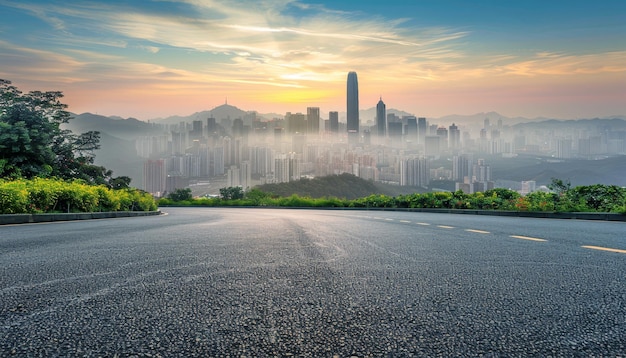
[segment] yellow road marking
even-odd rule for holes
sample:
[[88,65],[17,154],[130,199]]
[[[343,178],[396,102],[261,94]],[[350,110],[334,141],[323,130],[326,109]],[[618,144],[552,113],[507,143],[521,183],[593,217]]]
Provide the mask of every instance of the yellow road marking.
[[415,223],[418,225],[426,226],[430,226],[432,224],[420,222]]
[[465,231],[476,233],[484,234],[488,234],[491,232],[481,230],[471,229],[466,229]]
[[455,227],[443,225],[439,225],[436,227],[447,229],[452,229]]
[[626,254],[626,250],[610,248],[595,246],[582,246],[582,248],[584,248],[596,250],[606,251],[618,253],[622,253]]
[[511,235],[510,237],[518,239],[520,239],[532,241],[542,242],[546,242],[548,240],[543,239],[530,237],[524,236],[515,235]]

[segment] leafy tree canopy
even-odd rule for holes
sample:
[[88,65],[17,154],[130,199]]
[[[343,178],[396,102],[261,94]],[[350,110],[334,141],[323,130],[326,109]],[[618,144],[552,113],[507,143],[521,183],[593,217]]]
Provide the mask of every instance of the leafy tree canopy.
[[95,131],[78,134],[62,129],[61,125],[68,122],[71,117],[66,105],[61,102],[63,94],[57,91],[32,91],[26,94],[22,92],[9,81],[0,79],[0,177],[10,178],[57,177],[63,179],[82,179],[89,183],[122,186],[129,184],[125,179],[113,181],[112,172],[102,167],[94,165],[94,151],[99,148],[100,133]]
[[243,199],[245,194],[244,190],[240,187],[226,187],[228,188],[223,188],[219,189],[221,198],[225,200],[230,200]]
[[184,188],[182,189],[177,189],[168,195],[167,197],[173,201],[177,202],[182,201],[186,201],[191,200],[193,199],[192,194],[192,190],[189,188]]

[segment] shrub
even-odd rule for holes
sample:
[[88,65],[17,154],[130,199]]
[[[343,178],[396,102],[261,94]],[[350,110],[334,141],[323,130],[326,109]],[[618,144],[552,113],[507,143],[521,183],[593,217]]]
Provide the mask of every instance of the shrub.
[[8,184],[4,183],[0,187],[0,214],[14,214],[29,213],[29,203],[28,192],[21,181]]

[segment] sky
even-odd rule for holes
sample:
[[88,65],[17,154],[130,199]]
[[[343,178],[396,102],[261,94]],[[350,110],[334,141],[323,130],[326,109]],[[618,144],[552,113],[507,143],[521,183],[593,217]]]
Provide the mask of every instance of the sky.
[[358,72],[360,108],[373,108],[381,97],[388,107],[431,118],[454,114],[471,114],[494,111],[509,117],[573,119],[626,115],[626,0],[535,0],[513,1],[491,0],[342,0],[299,1],[285,0],[162,0],[110,1],[0,0],[0,78],[9,80],[21,90],[63,91],[63,100],[75,114],[86,112],[147,120],[208,110],[225,103],[262,113],[306,112],[306,107],[319,107],[325,119],[329,111],[346,111],[346,81],[349,70]]

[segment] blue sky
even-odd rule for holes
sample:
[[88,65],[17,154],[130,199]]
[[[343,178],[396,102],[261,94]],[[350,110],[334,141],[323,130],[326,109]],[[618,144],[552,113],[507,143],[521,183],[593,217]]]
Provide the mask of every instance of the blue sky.
[[229,97],[229,103],[244,109],[264,112],[305,112],[307,106],[320,106],[323,116],[332,110],[345,111],[345,83],[347,72],[354,70],[359,74],[361,108],[373,107],[381,95],[388,106],[428,117],[496,111],[508,116],[582,118],[626,114],[626,1],[447,1],[443,0],[389,1],[194,0],[174,1],[36,1],[0,0],[0,78],[8,79],[23,90],[62,90],[72,111],[148,119],[178,114],[183,115],[215,107]]

